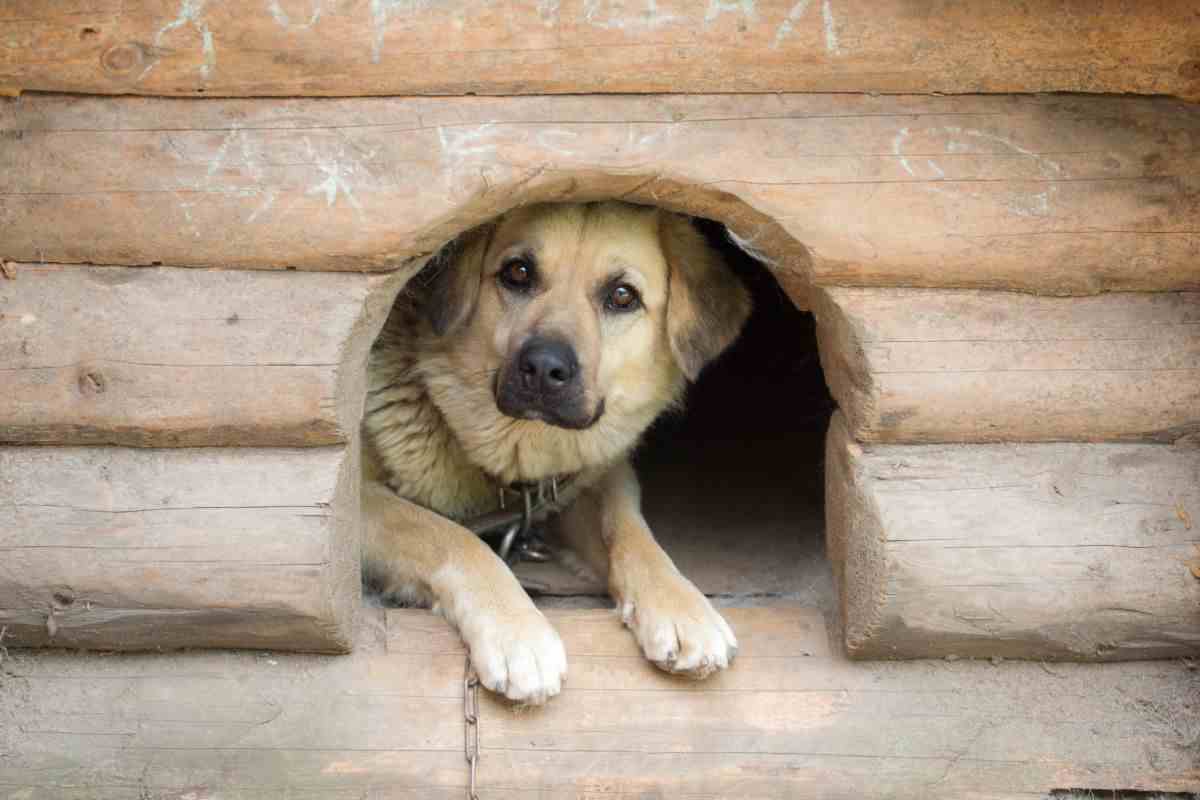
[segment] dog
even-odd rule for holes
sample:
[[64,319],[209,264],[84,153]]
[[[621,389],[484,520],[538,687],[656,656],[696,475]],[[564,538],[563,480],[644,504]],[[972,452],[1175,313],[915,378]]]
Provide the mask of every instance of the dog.
[[563,539],[606,580],[622,619],[649,660],[666,671],[700,679],[731,664],[738,646],[730,626],[657,544],[640,510],[640,488],[628,456],[655,417],[681,403],[687,383],[736,339],[750,312],[750,294],[687,217],[655,208],[603,202],[525,206],[462,236],[428,264],[399,297],[369,357],[369,387],[363,425],[364,575],[386,594],[438,609],[462,636],[481,684],[517,703],[536,705],[559,693],[568,668],[562,641],[501,559],[463,522],[498,508],[504,487],[553,481],[558,495],[554,523]]

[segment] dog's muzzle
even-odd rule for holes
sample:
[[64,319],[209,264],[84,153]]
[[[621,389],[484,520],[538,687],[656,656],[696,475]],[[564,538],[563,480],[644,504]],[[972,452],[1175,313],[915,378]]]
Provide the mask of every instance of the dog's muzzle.
[[549,424],[568,429],[585,429],[595,423],[603,413],[603,401],[594,409],[588,408],[579,362],[573,347],[561,339],[534,336],[527,340],[499,377],[495,389],[497,406],[502,413],[513,418],[541,420]]

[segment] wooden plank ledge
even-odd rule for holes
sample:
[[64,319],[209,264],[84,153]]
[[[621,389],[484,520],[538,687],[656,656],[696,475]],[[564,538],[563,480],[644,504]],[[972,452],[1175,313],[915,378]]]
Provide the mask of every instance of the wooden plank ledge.
[[[564,693],[541,710],[515,710],[483,693],[479,787],[484,798],[610,796],[737,797],[755,800],[788,796],[853,799],[894,797],[1042,799],[1050,789],[1083,786],[1190,792],[1200,785],[1193,747],[1200,675],[1178,662],[1094,665],[925,661],[856,664],[831,651],[819,616],[802,608],[727,609],[743,648],[732,670],[699,684],[665,675],[644,661],[616,616],[606,611],[547,612],[565,640],[570,666]],[[468,776],[463,756],[462,647],[444,623],[426,612],[368,609],[362,617],[353,654],[344,657],[202,652],[128,657],[11,650],[0,668],[0,746],[6,754],[0,788],[17,796],[122,800],[162,795],[276,800],[461,797]]]
[[460,0],[432,3],[391,0],[279,0],[234,6],[177,0],[95,0],[51,3],[19,0],[0,11],[7,48],[0,48],[0,86],[15,90],[211,96],[761,92],[982,93],[1083,92],[1200,95],[1195,8],[1188,0],[1118,3],[1069,0],[1021,7],[979,0],[933,5],[893,0],[758,0],[754,2],[662,0],[642,3],[570,2],[506,3],[502,8]]

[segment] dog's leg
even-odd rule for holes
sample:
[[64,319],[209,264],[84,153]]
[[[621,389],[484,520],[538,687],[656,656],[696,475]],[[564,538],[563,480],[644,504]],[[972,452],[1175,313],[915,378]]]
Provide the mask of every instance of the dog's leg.
[[[666,671],[702,678],[729,665],[737,651],[737,641],[729,625],[702,594],[676,567],[654,538],[640,510],[640,488],[632,466],[625,462],[611,471],[598,485],[581,494],[560,518],[560,528],[567,542],[591,564],[601,576],[607,575],[609,588],[625,624],[633,633],[647,658]],[[607,553],[595,546],[597,537],[601,538]]]
[[384,591],[421,594],[435,599],[443,615],[458,629],[470,652],[471,661],[484,687],[525,704],[540,704],[559,693],[566,671],[565,651],[557,633],[525,593],[509,569],[475,534],[443,517],[398,497],[384,485],[365,480],[362,492],[366,525],[365,560],[375,574],[387,576]]

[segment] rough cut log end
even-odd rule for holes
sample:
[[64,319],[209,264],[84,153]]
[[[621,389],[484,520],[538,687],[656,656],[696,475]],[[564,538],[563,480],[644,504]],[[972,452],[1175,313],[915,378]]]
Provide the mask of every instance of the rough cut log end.
[[1169,443],[1200,428],[1200,292],[1114,293],[1092,297],[1054,298],[1002,292],[841,287],[816,291],[813,300],[820,326],[819,347],[826,376],[851,437],[860,442],[908,443],[1038,441],[1153,441]]
[[831,420],[827,438],[825,464],[826,473],[825,498],[827,529],[827,554],[831,561],[837,584],[842,631],[848,652],[857,656],[874,639],[886,602],[887,571],[885,534],[881,529],[879,517],[855,472],[863,450],[849,435],[843,414],[838,410]]
[[353,443],[339,447],[250,449],[0,448],[0,548],[0,622],[8,645],[133,650],[181,647],[246,647],[343,653],[349,646],[361,600],[359,559],[358,446]]
[[0,444],[122,445],[138,447],[261,446],[321,446],[346,442],[356,437],[366,393],[366,356],[398,290],[420,264],[414,263],[388,275],[312,273],[290,274],[248,271],[20,264],[16,280],[0,280],[0,370],[6,383],[0,395]]
[[1200,449],[1154,444],[872,445],[854,443],[839,413],[831,425],[827,448],[828,549],[840,592],[846,651],[855,658],[990,657],[1108,661],[1194,656],[1200,652],[1200,584],[1190,568],[1200,553]]

